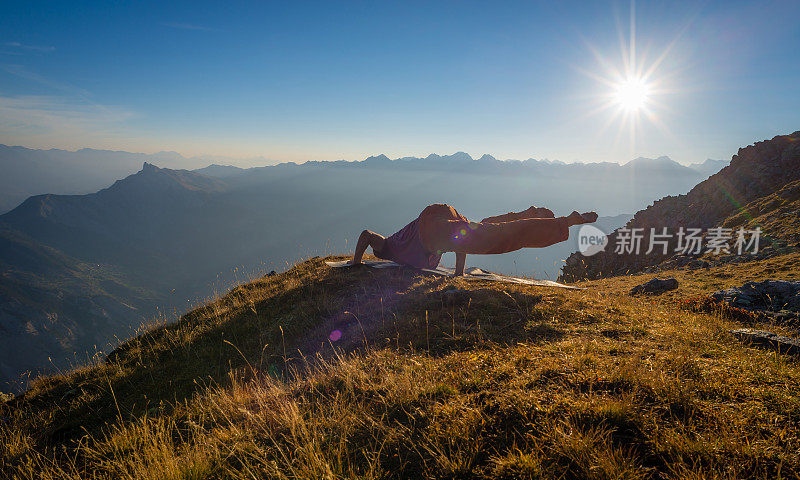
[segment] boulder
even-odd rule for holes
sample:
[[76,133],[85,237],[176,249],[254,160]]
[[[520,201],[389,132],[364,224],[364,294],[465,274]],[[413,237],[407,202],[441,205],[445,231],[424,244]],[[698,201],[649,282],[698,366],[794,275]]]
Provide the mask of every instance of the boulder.
[[771,349],[783,353],[796,355],[800,355],[800,340],[784,336],[778,335],[774,333],[762,330],[746,329],[736,329],[731,332],[734,336],[743,341],[752,345]]
[[687,268],[692,270],[696,269],[703,268],[707,269],[710,268],[710,264],[708,261],[704,260],[693,260],[687,264]]
[[748,282],[741,286],[718,291],[710,295],[712,299],[735,307],[753,310],[762,310],[776,312],[783,310],[800,310],[800,282],[787,281],[783,280],[768,279],[761,282]]
[[635,295],[643,293],[650,294],[658,294],[666,291],[673,290],[678,288],[678,282],[674,277],[669,277],[664,279],[654,278],[649,281],[634,287],[630,290],[630,295]]

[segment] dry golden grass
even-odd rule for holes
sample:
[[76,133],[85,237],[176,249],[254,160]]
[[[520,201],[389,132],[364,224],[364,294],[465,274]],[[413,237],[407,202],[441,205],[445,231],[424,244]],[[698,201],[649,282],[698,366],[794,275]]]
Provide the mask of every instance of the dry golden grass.
[[[28,393],[1,406],[0,475],[10,478],[607,478],[796,478],[800,473],[800,361],[742,345],[727,333],[736,324],[717,316],[680,310],[677,299],[740,282],[758,268],[774,268],[776,278],[792,278],[794,259],[775,259],[759,267],[744,264],[709,270],[672,272],[682,281],[681,289],[663,296],[633,298],[626,294],[632,283],[649,279],[624,277],[588,282],[588,290],[574,291],[426,276],[410,270],[330,269],[314,258],[276,277],[258,279],[187,315],[175,324],[158,327],[122,346],[110,361],[35,382]],[[333,329],[343,332],[338,351],[324,341]],[[447,294],[454,287],[468,292]]]
[[725,220],[721,226],[736,229],[743,226],[749,229],[760,227],[765,237],[782,245],[796,248],[800,246],[800,194],[800,181],[794,181],[785,185],[779,190],[754,201],[743,207],[741,211]]

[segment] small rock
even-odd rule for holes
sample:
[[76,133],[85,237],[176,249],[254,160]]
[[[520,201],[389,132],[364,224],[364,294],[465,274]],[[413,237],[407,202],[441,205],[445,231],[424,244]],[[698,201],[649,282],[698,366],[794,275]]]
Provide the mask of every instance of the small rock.
[[687,268],[692,269],[707,268],[705,269],[710,268],[710,264],[708,261],[702,260],[694,260],[687,264]]
[[654,278],[649,281],[634,287],[630,290],[630,295],[635,295],[643,293],[654,294],[662,293],[666,291],[673,290],[678,288],[678,281],[673,277],[669,277],[664,279]]
[[442,292],[442,298],[445,304],[449,305],[459,303],[467,300],[470,294],[470,290],[460,289],[450,289]]
[[749,329],[736,329],[731,332],[734,336],[743,341],[754,345],[772,349],[782,353],[800,355],[800,340],[778,335],[768,331]]
[[735,260],[737,256],[735,255],[722,255],[718,257],[719,261],[724,264],[730,263],[734,260]]
[[675,257],[675,262],[676,266],[681,267],[687,266],[688,265],[694,261],[692,256],[684,255],[680,255]]

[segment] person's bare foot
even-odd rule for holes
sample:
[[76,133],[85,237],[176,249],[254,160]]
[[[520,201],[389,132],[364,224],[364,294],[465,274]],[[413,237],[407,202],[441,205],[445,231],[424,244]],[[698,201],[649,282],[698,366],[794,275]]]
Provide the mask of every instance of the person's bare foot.
[[568,217],[566,217],[570,226],[574,225],[578,225],[588,223],[593,223],[598,219],[598,215],[594,212],[587,212],[582,214],[574,210]]

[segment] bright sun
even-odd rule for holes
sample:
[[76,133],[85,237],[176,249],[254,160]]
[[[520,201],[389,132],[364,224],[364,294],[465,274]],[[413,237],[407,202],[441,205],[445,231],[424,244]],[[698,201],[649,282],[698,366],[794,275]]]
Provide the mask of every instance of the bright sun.
[[631,112],[637,111],[646,105],[650,89],[646,83],[641,78],[629,77],[616,86],[616,100],[621,107],[625,110]]
[[[619,59],[602,55],[601,50],[590,44],[586,45],[596,61],[595,68],[586,69],[583,65],[576,65],[575,69],[599,83],[589,96],[595,99],[583,117],[588,118],[601,113],[606,113],[604,122],[598,122],[599,134],[603,136],[614,123],[619,126],[614,142],[616,146],[625,136],[629,147],[629,154],[633,155],[645,131],[645,126],[655,128],[663,135],[671,135],[663,117],[670,111],[669,105],[665,103],[669,99],[668,95],[678,93],[675,77],[683,68],[679,58],[670,52],[678,40],[680,34],[661,51],[653,50],[654,44],[648,42],[648,48],[637,54],[635,0],[631,0],[630,12],[629,33],[626,40],[622,27],[623,23],[618,17],[618,31],[621,49]],[[654,133],[652,129],[648,128],[648,133]]]

